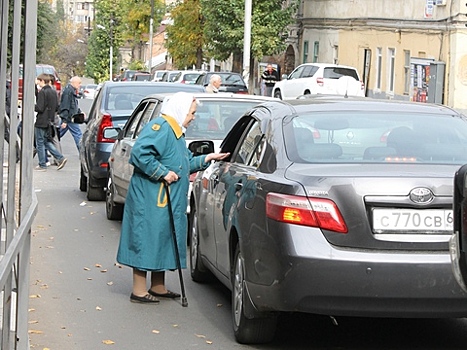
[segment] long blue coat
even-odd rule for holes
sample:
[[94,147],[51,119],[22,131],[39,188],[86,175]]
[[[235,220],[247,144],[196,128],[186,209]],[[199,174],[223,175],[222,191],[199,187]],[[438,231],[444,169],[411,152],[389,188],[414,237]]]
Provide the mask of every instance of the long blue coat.
[[170,169],[179,175],[179,180],[170,184],[170,196],[182,268],[186,268],[187,198],[189,186],[189,174],[206,168],[209,164],[205,162],[206,155],[194,157],[186,146],[186,142],[180,127],[173,118],[163,116],[155,119],[144,127],[133,147],[129,162],[134,166],[134,172],[130,182],[125,204],[120,240],[117,256],[117,262],[144,271],[161,271],[177,269],[177,264],[169,215],[166,190],[162,181]]

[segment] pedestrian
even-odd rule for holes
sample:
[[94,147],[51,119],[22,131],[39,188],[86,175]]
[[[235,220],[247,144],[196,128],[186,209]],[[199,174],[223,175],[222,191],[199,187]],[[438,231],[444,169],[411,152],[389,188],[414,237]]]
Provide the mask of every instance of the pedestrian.
[[261,78],[263,79],[264,87],[264,96],[272,96],[273,90],[273,88],[276,82],[280,80],[278,72],[273,68],[272,64],[267,64],[267,66],[263,73],[262,72]]
[[60,139],[64,136],[67,131],[70,131],[74,139],[76,146],[79,152],[79,145],[82,135],[81,129],[79,124],[72,122],[72,116],[82,112],[78,105],[79,91],[81,84],[81,77],[75,76],[71,78],[69,83],[62,92],[59,110],[60,110],[59,114],[62,121],[60,133],[59,137]]
[[[54,119],[53,124],[54,128],[51,128],[51,133],[50,138],[56,149],[62,154],[62,150],[60,142],[61,119],[58,114],[59,110],[59,106],[57,106],[57,110],[54,116]],[[53,74],[49,74],[50,81],[49,84],[56,93],[55,82],[55,77]],[[58,160],[54,158],[54,164],[58,166]],[[46,163],[50,164],[49,162]]]
[[[172,209],[180,259],[181,268],[186,268],[187,197],[190,173],[207,168],[211,160],[222,160],[230,153],[212,153],[195,157],[187,148],[184,133],[189,124],[195,117],[197,103],[193,95],[185,92],[178,92],[164,100],[160,116],[154,119],[145,126],[134,144],[129,161],[134,168],[126,198],[117,258],[119,263],[133,268],[133,288],[129,301],[143,303],[159,303],[158,297],[179,298],[180,294],[168,290],[165,285],[165,271],[177,269],[177,261],[169,217],[167,196],[170,195]],[[147,272],[151,272],[149,290],[147,289]],[[171,187],[168,194],[165,189],[164,181]]]
[[208,85],[205,90],[209,93],[218,93],[219,91],[219,87],[221,86],[222,80],[220,76],[216,74],[213,74],[210,78],[209,84]]
[[37,153],[39,160],[39,165],[34,169],[40,171],[46,171],[47,167],[46,150],[50,152],[54,158],[58,160],[58,165],[57,170],[62,169],[68,160],[56,149],[50,139],[50,135],[51,129],[54,129],[53,123],[58,103],[58,97],[56,91],[49,85],[50,79],[49,75],[44,73],[37,76],[37,81],[40,87],[40,91],[38,93],[35,106],[35,112],[37,112],[35,124],[35,138]]

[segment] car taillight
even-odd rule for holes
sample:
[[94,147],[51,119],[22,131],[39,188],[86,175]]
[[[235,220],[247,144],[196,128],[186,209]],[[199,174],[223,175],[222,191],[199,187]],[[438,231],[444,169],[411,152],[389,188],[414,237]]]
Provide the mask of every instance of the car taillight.
[[112,118],[110,114],[104,114],[100,123],[97,135],[97,142],[109,143],[113,143],[116,141],[112,139],[110,139],[104,138],[103,133],[105,128],[109,127],[113,127]]
[[323,86],[324,84],[324,79],[321,77],[320,77],[316,79],[316,81],[319,86]]
[[316,227],[341,233],[347,233],[348,229],[336,204],[332,201],[328,199],[318,198],[309,198],[302,196],[289,195],[273,193],[268,193],[266,200],[266,216],[276,221],[300,225]]
[[363,81],[360,81],[361,85],[361,90],[364,91],[365,89],[365,85]]

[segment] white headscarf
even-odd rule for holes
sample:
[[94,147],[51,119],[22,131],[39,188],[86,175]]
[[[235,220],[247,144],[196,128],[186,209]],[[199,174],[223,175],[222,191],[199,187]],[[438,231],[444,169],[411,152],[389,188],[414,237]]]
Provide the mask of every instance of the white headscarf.
[[178,92],[170,96],[165,97],[161,109],[161,114],[169,116],[175,119],[184,133],[186,129],[182,124],[185,120],[192,104],[195,99],[193,94],[185,92]]

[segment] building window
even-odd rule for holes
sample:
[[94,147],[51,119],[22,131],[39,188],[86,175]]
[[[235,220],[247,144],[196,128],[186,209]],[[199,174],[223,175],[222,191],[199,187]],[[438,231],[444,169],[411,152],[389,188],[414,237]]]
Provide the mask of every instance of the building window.
[[333,62],[334,64],[338,64],[339,63],[338,56],[338,45],[334,45],[333,48]]
[[410,51],[408,50],[404,50],[404,94],[410,94],[410,82],[411,76],[410,78],[411,73],[410,64]]
[[318,62],[319,52],[319,41],[315,41],[314,43],[313,56],[313,63],[314,63]]
[[382,48],[378,47],[376,50],[376,66],[377,70],[376,75],[376,90],[381,90],[382,72]]
[[388,71],[387,69],[388,74],[388,78],[387,82],[388,86],[387,87],[387,91],[392,94],[394,94],[395,74],[395,49],[393,48],[389,48],[388,51]]
[[309,43],[308,41],[304,41],[303,52],[303,62],[301,63],[307,63],[308,55]]

